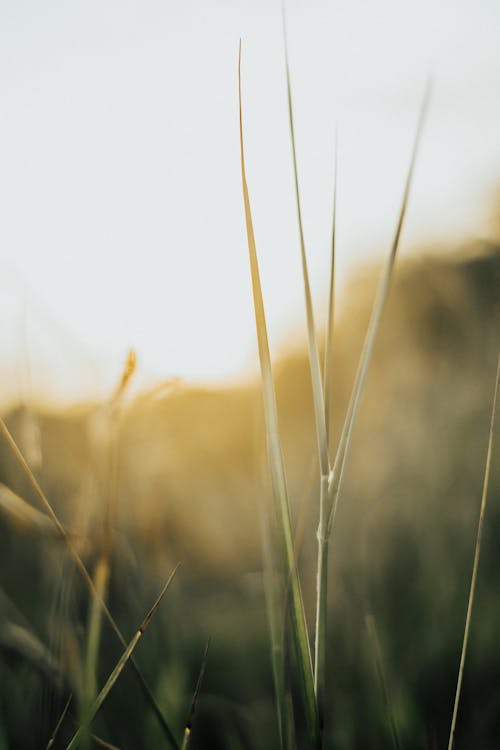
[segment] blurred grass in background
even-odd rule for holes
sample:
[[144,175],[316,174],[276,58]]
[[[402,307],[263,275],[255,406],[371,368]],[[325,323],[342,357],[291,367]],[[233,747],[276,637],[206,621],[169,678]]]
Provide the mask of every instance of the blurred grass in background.
[[[384,316],[355,432],[331,547],[326,746],[341,749],[389,748],[391,739],[367,617],[372,616],[393,713],[403,748],[442,748],[447,741],[463,632],[478,516],[500,328],[500,248],[478,244],[455,253],[417,257],[400,262]],[[182,566],[159,612],[137,650],[137,660],[177,738],[182,736],[207,636],[213,639],[191,738],[192,748],[275,748],[278,743],[262,577],[259,501],[270,499],[260,386],[204,390],[174,383],[164,390],[136,398],[112,424],[107,406],[90,404],[59,412],[14,405],[4,417],[91,571],[105,544],[105,508],[110,479],[109,441],[115,434],[117,503],[108,605],[126,638],[131,638],[167,575],[178,560]],[[71,690],[78,692],[90,602],[62,543],[37,525],[18,521],[0,502],[0,748],[42,748],[47,742]],[[477,590],[456,735],[456,748],[496,748],[500,741],[500,608],[498,596],[500,489],[497,448],[494,455]],[[278,407],[309,624],[314,618],[318,476],[309,368],[301,341],[275,367]],[[333,435],[338,437],[370,310],[377,274],[369,268],[352,283],[334,335]],[[92,727],[96,734],[123,749],[163,747],[164,738],[131,673],[126,669]],[[3,441],[0,446],[0,481],[37,508],[35,497]],[[99,685],[103,684],[122,652],[113,634],[104,623],[99,663]],[[74,732],[78,709],[73,704],[54,747],[64,747]]]

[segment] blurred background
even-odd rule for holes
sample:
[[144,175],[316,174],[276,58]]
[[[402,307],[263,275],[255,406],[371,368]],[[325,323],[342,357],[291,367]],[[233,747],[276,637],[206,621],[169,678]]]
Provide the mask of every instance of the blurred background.
[[[0,413],[94,576],[106,560],[105,597],[126,638],[131,637],[173,566],[182,562],[175,581],[137,652],[138,661],[177,738],[181,739],[206,640],[213,639],[191,739],[192,747],[275,748],[277,736],[261,563],[261,517],[270,499],[239,167],[236,50],[243,44],[243,97],[248,177],[270,334],[293,518],[309,622],[314,616],[318,475],[306,341],[284,71],[280,4],[232,2],[35,2],[0,3],[0,357]],[[432,100],[417,165],[398,264],[354,436],[331,552],[328,748],[387,748],[392,743],[376,656],[382,657],[385,686],[403,748],[441,748],[447,744],[474,550],[500,332],[500,92],[499,8],[496,2],[291,2],[287,3],[288,36],[305,234],[319,331],[325,323],[332,215],[335,131],[338,135],[337,286],[332,432],[338,438],[382,262],[391,243],[426,79],[433,76]],[[64,547],[38,509],[37,498],[4,439],[0,440],[0,748],[45,748],[70,692],[75,696],[54,747],[66,747],[81,712],[88,655],[89,600]],[[455,747],[497,748],[500,740],[498,557],[500,482],[495,448],[479,576]],[[123,749],[161,747],[165,739],[135,680],[126,670],[94,724],[97,736]],[[121,654],[113,633],[103,624],[95,680],[101,686]]]

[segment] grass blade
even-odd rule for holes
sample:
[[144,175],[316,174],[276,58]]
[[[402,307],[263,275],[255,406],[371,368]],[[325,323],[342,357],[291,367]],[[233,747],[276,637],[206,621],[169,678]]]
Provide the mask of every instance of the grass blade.
[[46,746],[46,750],[50,750],[54,743],[61,726],[65,718],[70,706],[73,696],[71,693],[68,698],[61,714],[52,733]]
[[404,189],[402,202],[394,237],[389,256],[378,287],[360,359],[353,389],[337,451],[333,468],[330,473],[328,491],[330,509],[326,534],[330,533],[335,516],[344,469],[353,428],[374,346],[382,315],[388,295],[407,209],[413,175],[429,101],[431,87],[428,81],[420,111],[411,158]]
[[278,425],[277,409],[272,372],[256,247],[245,168],[242,114],[241,85],[241,42],[240,44],[238,67],[241,173],[254,306],[262,383],[262,387],[269,459],[273,495],[279,520],[280,533],[284,559],[291,585],[291,616],[292,634],[300,676],[299,682],[301,687],[310,742],[311,746],[316,747],[318,742],[318,722],[310,647],[300,584],[294,553],[288,496]]
[[[328,477],[322,474],[320,488],[320,517],[318,535],[317,589],[315,631],[315,660],[314,665],[315,685],[321,729],[323,732],[326,685],[326,640],[327,618],[327,593],[328,540],[326,531],[328,492]],[[335,261],[336,198],[337,194],[337,138],[335,142],[333,207],[330,279],[328,305],[328,312],[324,359],[324,386],[325,392],[324,415],[328,455],[330,454],[331,380],[332,348],[334,319]]]
[[[66,715],[72,716],[68,712],[73,696],[74,695],[70,694],[48,742],[44,750],[50,750],[53,746]],[[90,734],[92,741],[98,746],[106,749],[107,750],[120,750],[117,746],[113,745],[94,734]]]
[[170,575],[162,590],[131,640],[126,647],[123,653],[107,681],[90,708],[84,722],[79,728],[68,745],[66,750],[73,750],[77,745],[85,732],[89,728],[91,723],[118,679],[126,664],[129,660],[139,641],[149,625],[172,581],[178,568],[178,564]]
[[451,726],[448,745],[448,750],[452,750],[454,740],[456,723],[466,654],[469,636],[471,618],[475,592],[482,537],[490,473],[494,431],[496,408],[500,374],[500,354],[498,358],[493,401],[491,413],[488,444],[479,520],[475,548],[473,567],[462,647]]
[[[303,228],[298,174],[290,74],[288,55],[285,6],[283,1],[282,12],[284,45],[289,126],[292,150],[296,207],[299,231],[301,258],[306,314],[308,341],[308,355],[312,386],[316,430],[320,470],[320,515],[318,533],[318,569],[322,568],[319,562],[320,558],[327,553],[322,540],[325,535],[326,522],[328,477],[330,468],[329,461],[325,403],[323,393],[320,363],[308,269]],[[325,634],[326,621],[322,616],[326,609],[326,590],[323,579],[317,578],[317,600],[315,632],[314,685],[317,704],[320,733],[322,733],[325,695]],[[319,606],[319,599],[325,599],[325,606]]]
[[331,243],[330,274],[328,301],[327,324],[325,337],[323,379],[324,385],[324,400],[326,433],[328,450],[330,451],[331,411],[332,373],[332,357],[334,325],[335,297],[335,267],[336,245],[336,228],[337,194],[338,156],[338,133],[337,130],[335,134],[333,201]]
[[211,639],[208,638],[205,648],[200,669],[187,720],[185,726],[183,741],[181,746],[181,750],[187,750],[191,733],[193,721],[200,692],[206,668],[209,648]]
[[[69,535],[64,528],[20,450],[16,442],[7,427],[2,417],[0,417],[0,431],[11,450],[16,460],[28,479],[40,502],[56,529],[59,535],[64,542],[73,561],[93,597],[97,599],[109,624],[124,648],[127,644],[106,604],[97,592],[92,579]],[[178,745],[173,734],[139,668],[131,657],[130,664],[139,680],[145,697],[156,716],[168,741],[174,750],[178,750]]]
[[282,10],[284,47],[289,125],[292,151],[295,195],[300,244],[307,326],[309,362],[311,376],[318,448],[321,476],[328,475],[329,467],[325,413],[319,354],[316,333],[304,237],[299,186],[292,99],[286,27],[285,7],[283,2]]
[[327,627],[327,604],[329,540],[337,506],[341,483],[351,436],[372,352],[389,289],[406,212],[415,164],[429,98],[430,88],[428,84],[421,108],[412,155],[406,181],[400,213],[390,254],[378,288],[355,380],[354,386],[339,443],[333,468],[326,480],[322,477],[320,520],[318,536],[317,591],[315,657],[315,683],[321,719],[324,700],[326,673],[326,656],[325,647]]

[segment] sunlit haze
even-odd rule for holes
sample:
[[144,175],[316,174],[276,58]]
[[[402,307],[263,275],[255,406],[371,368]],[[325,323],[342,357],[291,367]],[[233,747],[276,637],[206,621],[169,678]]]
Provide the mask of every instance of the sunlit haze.
[[[2,394],[10,398],[30,392],[68,399],[104,393],[117,378],[128,347],[136,348],[142,386],[175,376],[202,382],[241,378],[256,368],[256,350],[239,163],[237,77],[238,42],[242,37],[242,81],[248,179],[273,352],[304,332],[302,291],[285,84],[280,3],[183,0],[37,2],[18,0],[0,3],[0,353],[3,363]],[[431,105],[418,162],[403,241],[403,253],[426,243],[487,235],[493,195],[500,177],[500,5],[494,0],[466,1],[290,2],[287,7],[290,60],[305,236],[318,320],[322,319],[327,294],[335,127],[339,132],[338,271],[341,284],[363,260],[380,258],[390,245],[424,88],[430,73],[434,81]]]

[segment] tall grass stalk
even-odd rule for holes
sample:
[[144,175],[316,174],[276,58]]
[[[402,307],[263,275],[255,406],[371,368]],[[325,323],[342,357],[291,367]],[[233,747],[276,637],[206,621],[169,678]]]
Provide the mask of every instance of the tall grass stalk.
[[[67,533],[20,450],[16,442],[7,427],[2,417],[0,417],[0,431],[12,452],[17,462],[29,481],[42,506],[46,510],[47,514],[54,525],[59,535],[64,542],[75,565],[91,594],[98,602],[110,626],[123,647],[125,648],[127,644],[112,615],[104,600],[99,596],[93,581],[78,552],[71,538]],[[146,699],[150,705],[161,726],[165,737],[174,750],[178,750],[178,744],[168,724],[138,666],[134,659],[130,658],[129,662],[138,679]]]
[[139,641],[149,625],[169,587],[178,569],[178,564],[172,572],[153,605],[146,615],[138,629],[126,648],[105,684],[99,693],[89,710],[84,722],[79,728],[68,745],[66,750],[73,750],[79,743],[83,736],[90,726],[95,716],[101,707],[118,679],[126,664],[130,659]]
[[[296,206],[300,243],[300,249],[306,313],[309,363],[311,378],[320,472],[320,517],[318,531],[318,569],[323,568],[319,558],[327,554],[326,545],[322,544],[323,529],[325,525],[325,519],[328,484],[328,477],[330,469],[327,436],[326,413],[322,382],[320,360],[315,325],[302,219],[295,136],[287,37],[285,6],[283,1],[282,12],[285,62],[289,124],[292,152]],[[325,656],[326,600],[323,606],[317,606],[315,628],[314,675],[314,686],[318,711],[320,735],[323,729],[325,693],[325,669],[324,664]],[[318,579],[317,597],[326,596],[326,591],[320,588]]]
[[327,596],[328,582],[329,541],[337,507],[342,478],[353,428],[376,337],[387,298],[404,222],[416,160],[429,99],[430,89],[429,84],[426,89],[420,112],[412,154],[403,195],[402,203],[390,254],[378,288],[360,360],[352,393],[338,447],[334,464],[327,478],[321,477],[320,518],[318,533],[318,560],[317,579],[315,680],[318,695],[324,696],[326,673]]
[[335,309],[335,272],[336,238],[337,194],[338,159],[338,129],[335,133],[334,158],[334,171],[332,217],[331,246],[329,292],[328,297],[327,320],[325,339],[323,373],[324,393],[325,420],[328,451],[330,455],[331,445],[331,440],[330,436],[331,428],[331,406],[332,384],[332,361]]
[[500,375],[500,355],[498,356],[496,376],[490,422],[487,452],[480,510],[473,565],[464,633],[457,681],[453,711],[448,744],[448,750],[452,750],[455,734],[456,723],[461,692],[462,681],[470,628],[480,554],[484,521],[490,473],[494,431],[496,408]]
[[251,275],[259,354],[267,438],[267,445],[274,502],[278,519],[283,557],[290,584],[291,604],[291,629],[299,673],[299,681],[304,707],[310,747],[318,747],[319,742],[318,719],[310,645],[300,583],[294,551],[287,487],[279,431],[276,401],[269,349],[266,323],[248,188],[246,178],[244,151],[242,105],[241,92],[241,42],[240,44],[238,68],[240,150],[242,185]]

